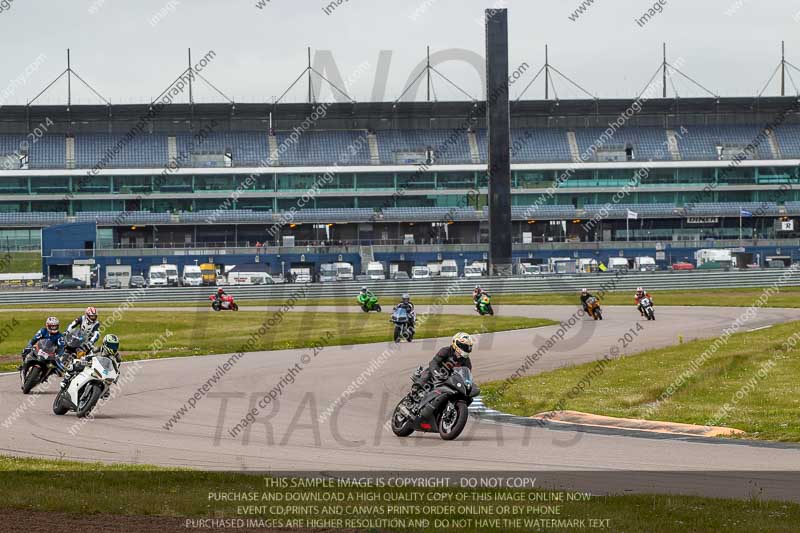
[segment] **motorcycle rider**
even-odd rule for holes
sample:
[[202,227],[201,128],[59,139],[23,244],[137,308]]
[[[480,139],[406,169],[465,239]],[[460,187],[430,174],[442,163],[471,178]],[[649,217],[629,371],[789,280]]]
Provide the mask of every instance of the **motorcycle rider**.
[[420,385],[416,386],[414,392],[418,398],[428,390],[435,379],[443,380],[448,378],[455,367],[464,367],[472,369],[471,361],[469,358],[474,346],[474,339],[468,333],[462,332],[458,332],[452,338],[450,346],[445,347],[439,350],[430,362],[428,369],[425,370],[420,377]]
[[84,351],[88,353],[92,349],[99,338],[100,334],[100,324],[96,307],[91,306],[86,308],[84,315],[78,317],[67,326],[66,333],[71,333],[77,329],[84,342],[82,347]]
[[366,286],[362,286],[357,300],[359,304],[363,307],[365,307],[374,295]]
[[480,286],[481,285],[477,285],[473,291],[473,302],[477,310],[479,308],[479,304],[481,297],[485,294],[489,293]]
[[636,289],[635,299],[635,303],[639,311],[641,316],[644,316],[644,310],[640,303],[641,299],[645,298],[649,298],[652,303],[652,296],[648,293],[641,286]]
[[[83,358],[74,360],[67,366],[61,386],[63,388],[68,387],[71,379],[82,372],[88,364],[90,364],[93,357],[98,356],[107,357],[111,359],[118,374],[121,358],[118,351],[120,343],[118,337],[113,334],[106,334],[100,346],[94,346],[90,352]],[[109,395],[110,389],[101,397],[106,399]]]
[[393,310],[400,308],[407,310],[409,321],[409,327],[413,333],[416,317],[414,309],[414,304],[411,302],[409,293],[404,293],[401,297],[401,302],[396,305]]
[[23,365],[25,358],[31,351],[36,343],[41,340],[50,340],[57,346],[57,355],[59,359],[63,356],[66,345],[64,337],[59,331],[60,322],[58,318],[51,316],[46,319],[45,326],[36,333],[22,352],[21,356],[22,362],[17,370],[22,370]]
[[581,294],[580,298],[584,312],[588,312],[588,308],[587,301],[590,297],[591,298],[595,296],[589,292],[588,292],[587,288],[582,288],[581,290]]

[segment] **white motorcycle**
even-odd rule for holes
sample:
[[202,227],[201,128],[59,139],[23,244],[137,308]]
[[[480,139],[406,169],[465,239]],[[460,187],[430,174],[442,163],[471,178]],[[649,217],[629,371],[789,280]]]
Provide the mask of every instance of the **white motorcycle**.
[[640,300],[639,304],[647,320],[655,320],[654,310],[651,298],[644,297]]
[[117,368],[111,358],[103,356],[94,356],[81,372],[73,377],[66,388],[62,388],[56,396],[53,405],[53,412],[57,415],[61,415],[74,410],[79,418],[86,417],[96,405],[98,401],[110,388],[111,384],[115,382],[118,376]]

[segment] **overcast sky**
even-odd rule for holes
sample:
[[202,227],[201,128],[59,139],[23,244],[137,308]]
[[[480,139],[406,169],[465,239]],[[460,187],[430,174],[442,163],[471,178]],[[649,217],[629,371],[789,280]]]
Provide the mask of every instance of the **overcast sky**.
[[[0,31],[3,53],[0,93],[6,90],[5,104],[26,103],[65,68],[65,48],[71,48],[74,69],[112,103],[144,102],[154,98],[186,67],[186,48],[191,47],[197,59],[211,50],[216,54],[202,73],[235,101],[271,101],[285,90],[306,66],[306,45],[322,66],[325,52],[330,51],[343,80],[349,78],[348,91],[357,101],[396,99],[424,57],[427,44],[442,62],[436,68],[472,95],[483,94],[479,75],[467,60],[480,63],[484,47],[484,30],[479,22],[485,7],[508,7],[510,23],[510,69],[525,62],[531,67],[511,92],[515,98],[543,63],[543,47],[549,43],[552,64],[598,97],[628,97],[638,94],[660,63],[661,41],[667,41],[669,60],[714,92],[725,96],[756,95],[779,61],[780,39],[786,39],[787,59],[800,67],[800,0],[661,0],[660,11],[643,25],[636,22],[654,3],[638,0],[597,0],[573,21],[570,17],[582,0],[342,0],[342,4],[324,11],[331,0],[135,0],[0,0]],[[434,76],[434,88],[439,99],[464,99],[463,95]],[[37,103],[66,103],[66,83],[59,84]],[[674,84],[681,96],[698,96],[704,93],[675,75]],[[97,99],[74,83],[74,103],[97,103]],[[555,81],[559,97],[576,97],[581,94],[562,80]],[[198,86],[195,101],[220,101],[222,97]],[[541,99],[544,89],[540,78],[525,96]],[[287,101],[299,101],[305,97],[305,84],[288,94]],[[45,59],[36,71],[20,77],[41,53]],[[320,99],[331,99],[331,92],[324,88]],[[776,94],[779,86],[775,83],[766,93]],[[382,65],[387,76],[375,76]],[[800,72],[794,71],[794,79],[800,85]]]

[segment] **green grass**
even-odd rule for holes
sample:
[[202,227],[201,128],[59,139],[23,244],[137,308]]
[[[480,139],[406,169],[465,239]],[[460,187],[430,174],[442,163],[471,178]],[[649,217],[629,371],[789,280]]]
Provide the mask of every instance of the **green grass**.
[[[122,318],[109,326],[108,332],[120,336],[122,356],[127,360],[221,353],[230,353],[238,350],[263,323],[274,318],[275,312],[241,312],[200,313],[154,312],[129,310],[122,313]],[[392,326],[387,313],[335,313],[291,311],[283,314],[282,321],[258,337],[252,351],[310,347],[317,343],[325,345],[345,345],[387,341],[392,339]],[[547,319],[515,317],[488,317],[457,315],[433,315],[417,329],[416,339],[449,336],[460,330],[471,332],[490,332],[538,327],[557,323]],[[13,370],[18,363],[17,355],[37,330],[43,326],[44,314],[40,312],[20,312],[0,318],[0,340],[0,371]],[[172,334],[163,340],[163,348],[153,353],[151,343],[168,330]],[[57,312],[63,328],[75,317],[75,313]]]
[[[432,493],[477,492],[494,495],[497,490],[353,488],[267,488],[264,477],[250,474],[178,470],[139,465],[109,465],[51,460],[0,457],[0,506],[5,508],[93,515],[237,518],[237,503],[213,501],[208,495],[219,493],[327,493],[334,492],[349,494],[369,492],[383,498],[386,493],[422,494],[425,499]],[[746,500],[729,500],[684,496],[645,495],[593,496],[587,501],[561,501],[559,515],[540,516],[508,513],[504,517],[518,518],[609,519],[608,531],[636,531],[659,532],[687,531],[787,531],[795,529],[800,520],[800,505],[794,503],[763,501],[753,498]],[[328,504],[327,507],[349,508],[387,505],[384,501],[368,502],[362,500]],[[421,518],[410,507],[422,503],[401,503],[404,508],[388,517]],[[323,510],[308,518],[332,518],[343,517]],[[252,505],[309,505],[302,503],[289,504],[273,501],[256,501]],[[279,516],[284,520],[304,516],[288,512]],[[493,518],[485,513],[481,515],[458,515],[458,517]],[[525,507],[528,503],[509,502],[508,507]],[[75,487],[81,487],[81,497],[68,497],[75,493]],[[476,531],[476,527],[465,527],[457,531]],[[344,516],[365,517],[363,512]],[[555,531],[567,531],[572,529],[546,528]],[[429,518],[457,518],[452,515]],[[430,527],[429,531],[444,530]],[[385,512],[376,516],[387,516]]]
[[[796,424],[800,402],[800,334],[796,334],[800,322],[792,322],[753,332],[738,333],[729,337],[727,344],[717,343],[717,350],[692,372],[690,365],[693,361],[702,361],[701,354],[714,343],[715,339],[698,340],[666,348],[651,350],[609,361],[592,375],[599,363],[594,362],[521,378],[510,385],[495,381],[481,386],[485,404],[500,411],[526,416],[554,409],[562,397],[566,401],[561,408],[603,415],[698,424],[704,425],[716,419],[716,425],[738,428],[748,433],[744,438],[800,442],[800,425]],[[582,392],[569,397],[570,390],[587,377],[589,382]],[[727,403],[734,407],[724,416],[719,419],[718,411]],[[673,383],[680,384],[667,399],[661,397]],[[598,358],[607,353],[611,346],[597,346]],[[746,387],[748,392],[736,402],[733,398]],[[763,378],[757,374],[764,364],[769,364]],[[793,349],[784,343],[790,338],[799,346]],[[691,374],[680,379],[687,369]],[[636,338],[630,345],[635,349]]]
[[[657,306],[701,306],[748,307],[763,294],[763,288],[727,288],[721,289],[651,291]],[[529,294],[492,294],[493,306],[508,305],[578,305],[579,296],[577,292]],[[779,293],[771,296],[765,306],[783,308],[800,308],[800,287],[783,287]],[[297,305],[312,306],[356,306],[355,295],[351,298],[334,298],[301,300]],[[633,305],[633,291],[608,292],[602,299],[605,305]],[[137,305],[151,307],[208,307],[208,302],[205,298],[194,302],[145,302]],[[285,300],[275,299],[238,299],[244,310],[247,306],[264,305],[283,305]],[[472,305],[471,290],[467,295],[449,297],[447,305]],[[412,298],[416,305],[441,304],[441,298],[437,296],[420,296]],[[75,304],[55,304],[47,307],[58,308],[74,308]],[[383,305],[389,305],[394,299],[381,298]],[[230,288],[229,292],[235,294],[236,288]],[[14,307],[5,305],[0,307],[9,308]],[[596,288],[588,287],[592,291]]]
[[11,251],[13,252],[0,251],[0,273],[40,273],[42,269],[41,255],[40,252],[21,252]]

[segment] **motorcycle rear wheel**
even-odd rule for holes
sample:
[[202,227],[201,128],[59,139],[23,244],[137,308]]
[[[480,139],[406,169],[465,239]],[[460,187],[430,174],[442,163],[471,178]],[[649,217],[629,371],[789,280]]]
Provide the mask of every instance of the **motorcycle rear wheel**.
[[95,382],[85,385],[91,389],[83,391],[78,400],[78,408],[76,413],[79,418],[84,418],[89,414],[96,404],[102,393],[102,387]]
[[[447,403],[444,410],[439,414],[437,422],[440,436],[443,440],[454,440],[459,436],[465,427],[468,417],[468,408],[466,402],[462,401],[457,401],[454,406],[451,401]],[[453,417],[453,421],[444,419],[446,414]],[[456,413],[448,413],[448,409],[452,406]]]
[[56,395],[53,404],[52,408],[55,415],[63,415],[67,413],[68,407],[64,406],[61,400],[62,395],[65,391],[59,391]]
[[[393,412],[391,427],[394,434],[399,437],[406,437],[412,434],[414,431],[413,422],[400,413],[399,413],[401,404],[402,406],[407,399],[403,399],[397,406]],[[398,417],[402,417],[402,422],[398,421]]]
[[29,370],[25,377],[22,387],[23,394],[27,394],[40,382],[41,376],[41,368],[38,366],[32,366]]

